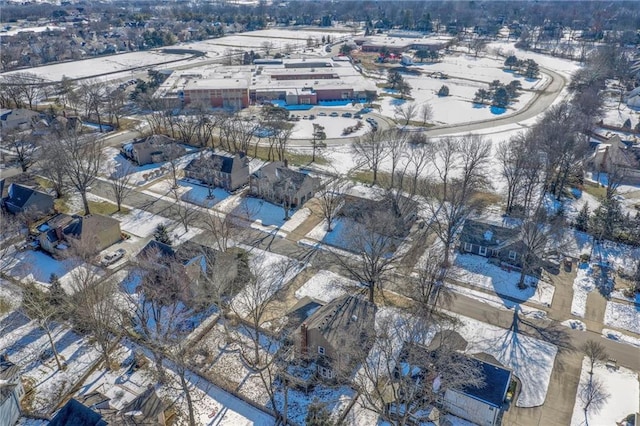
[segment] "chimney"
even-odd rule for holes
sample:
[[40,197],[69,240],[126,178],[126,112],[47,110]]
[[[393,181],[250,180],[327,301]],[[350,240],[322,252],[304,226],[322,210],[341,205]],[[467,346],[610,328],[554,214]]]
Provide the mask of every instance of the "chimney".
[[57,239],[60,241],[64,240],[63,239],[63,235],[62,228],[61,226],[57,226],[55,229]]
[[301,334],[301,353],[302,357],[306,357],[307,356],[308,348],[308,332],[307,325],[306,323],[302,323],[300,328]]
[[284,167],[287,168],[288,168],[288,161],[285,157],[284,162]]

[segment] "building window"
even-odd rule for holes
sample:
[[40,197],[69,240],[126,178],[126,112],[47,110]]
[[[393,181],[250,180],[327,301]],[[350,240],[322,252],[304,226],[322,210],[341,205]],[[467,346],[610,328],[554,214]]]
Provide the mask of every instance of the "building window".
[[318,353],[321,355],[325,355],[325,348],[321,346],[318,346]]
[[511,250],[509,252],[509,259],[514,260],[516,260],[517,256],[517,253],[515,251]]
[[483,256],[486,256],[487,252],[487,248],[483,246],[480,246],[479,249],[479,254]]
[[471,252],[472,250],[472,244],[467,242],[465,242],[464,246],[464,250],[468,252]]
[[332,371],[331,369],[320,366],[318,368],[320,376],[324,378],[331,379],[333,376]]

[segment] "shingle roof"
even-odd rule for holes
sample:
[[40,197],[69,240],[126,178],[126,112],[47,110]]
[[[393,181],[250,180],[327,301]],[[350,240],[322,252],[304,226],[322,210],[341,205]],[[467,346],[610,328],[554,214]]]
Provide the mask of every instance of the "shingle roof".
[[[317,329],[328,342],[336,349],[348,346],[355,347],[361,347],[368,341],[371,336],[375,314],[377,310],[376,305],[359,296],[349,295],[345,295],[332,301],[326,305],[318,309],[307,321],[307,329]],[[350,346],[354,344],[358,346]]]
[[497,225],[474,220],[467,219],[464,224],[460,237],[461,243],[468,243],[480,245],[490,248],[498,248],[514,242],[520,237],[520,230],[517,228],[510,228]]
[[107,426],[107,422],[102,419],[102,416],[74,399],[69,400],[50,422],[48,426],[67,426],[71,425],[76,426]]
[[6,201],[19,208],[25,207],[30,200],[33,202],[38,198],[47,198],[51,200],[51,204],[53,201],[53,197],[47,194],[25,186],[18,184],[12,183],[8,189],[8,197]]
[[484,385],[479,387],[471,386],[467,386],[460,390],[467,395],[487,403],[496,407],[501,407],[504,401],[505,395],[509,386],[511,377],[511,372],[505,368],[473,358],[471,359],[483,373],[485,381]]
[[155,421],[158,417],[165,409],[165,405],[157,395],[153,388],[148,388],[148,389],[120,410],[120,415],[126,420],[127,417],[133,417],[130,413],[142,413],[141,419],[136,416],[134,424],[140,424],[141,420],[146,424],[155,424]]

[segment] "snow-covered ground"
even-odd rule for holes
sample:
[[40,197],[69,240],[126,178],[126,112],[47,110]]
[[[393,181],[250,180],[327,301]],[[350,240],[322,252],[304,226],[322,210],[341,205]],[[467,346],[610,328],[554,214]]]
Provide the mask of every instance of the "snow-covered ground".
[[10,360],[20,367],[23,381],[26,387],[34,389],[34,397],[30,408],[37,413],[45,414],[55,406],[93,364],[99,360],[99,352],[89,341],[68,328],[58,325],[52,326],[52,336],[61,360],[68,367],[63,371],[58,369],[55,362],[47,336],[35,323],[17,312],[0,317],[1,328],[4,332],[0,336],[0,347]]
[[348,289],[354,287],[358,284],[354,281],[327,270],[321,270],[312,277],[295,292],[295,297],[301,299],[307,296],[327,303],[347,293]]
[[[334,139],[342,137],[355,137],[363,135],[371,129],[370,125],[362,120],[351,118],[323,116],[319,116],[312,120],[304,120],[296,121],[291,135],[291,139],[307,139],[311,138],[314,131],[313,125],[316,124],[323,126],[327,139]],[[343,135],[344,129],[358,125],[357,124],[359,120],[363,123],[361,128],[347,135]],[[322,108],[315,107],[314,114]],[[347,108],[353,112],[358,110],[354,108]]]
[[253,308],[268,301],[278,291],[286,285],[299,273],[305,268],[305,265],[285,256],[270,252],[254,248],[245,247],[250,253],[250,257],[249,264],[251,271],[256,277],[255,283],[248,283],[234,298],[232,302],[233,310],[239,315],[244,316],[248,315]]
[[171,220],[163,217],[143,210],[136,209],[132,209],[128,214],[116,214],[112,216],[120,221],[120,226],[122,231],[144,238],[152,235],[159,224],[168,225],[175,223]]
[[[571,422],[571,426],[602,425],[617,425],[630,414],[638,412],[640,405],[640,394],[638,378],[638,374],[621,366],[617,370],[598,363],[594,366],[593,377],[589,373],[590,363],[586,356],[582,363],[582,368]],[[591,377],[603,383],[605,392],[609,395],[602,405],[599,410],[593,409],[588,412],[588,418],[585,420],[584,405],[580,397],[582,389],[588,384]]]
[[622,342],[640,348],[640,338],[627,335],[617,331],[604,328],[602,331],[602,336],[611,340]]
[[510,297],[519,300],[526,301],[550,307],[555,289],[550,283],[527,276],[526,280],[528,287],[524,290],[520,290],[517,285],[520,277],[519,272],[505,270],[495,265],[488,263],[487,259],[483,257],[469,254],[456,254],[454,265],[451,269],[451,277],[458,281],[492,291],[498,294]]
[[604,324],[620,328],[640,335],[640,308],[632,304],[607,301],[604,319]]
[[468,343],[467,352],[473,353],[484,352],[493,356],[503,365],[513,370],[513,374],[521,380],[522,384],[521,393],[516,402],[518,407],[534,407],[542,405],[545,400],[557,350],[556,346],[538,339],[504,329],[466,317],[459,316],[463,324],[459,332]]
[[589,293],[595,289],[595,281],[592,275],[593,271],[591,267],[585,263],[583,263],[578,266],[576,278],[574,279],[573,286],[573,295],[571,313],[579,317],[585,317],[587,298]]
[[1,260],[7,263],[2,269],[9,275],[24,282],[31,280],[39,282],[48,285],[51,275],[54,274],[61,278],[74,266],[72,261],[57,260],[52,257],[43,251],[29,250],[17,253],[14,257]]

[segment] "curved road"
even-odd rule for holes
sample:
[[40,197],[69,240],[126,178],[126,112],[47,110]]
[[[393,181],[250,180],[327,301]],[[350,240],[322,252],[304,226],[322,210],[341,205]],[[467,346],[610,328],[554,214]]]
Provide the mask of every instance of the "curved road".
[[[548,81],[544,88],[537,91],[532,99],[520,110],[504,117],[498,117],[490,119],[463,123],[443,125],[437,126],[430,128],[424,132],[427,136],[434,137],[438,137],[453,134],[470,132],[512,124],[515,124],[537,116],[547,110],[557,98],[567,83],[565,77],[549,69],[540,67],[540,70],[549,77],[550,81]],[[345,145],[353,142],[355,138],[333,138],[324,141],[327,146],[332,146]],[[390,127],[394,125],[393,119],[375,113],[365,115],[374,117],[382,124],[381,128]],[[291,140],[290,147],[295,148],[306,148],[310,147],[310,141],[306,139]]]

